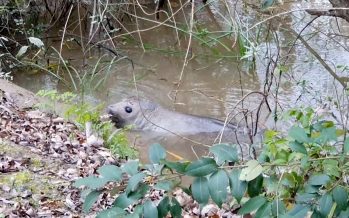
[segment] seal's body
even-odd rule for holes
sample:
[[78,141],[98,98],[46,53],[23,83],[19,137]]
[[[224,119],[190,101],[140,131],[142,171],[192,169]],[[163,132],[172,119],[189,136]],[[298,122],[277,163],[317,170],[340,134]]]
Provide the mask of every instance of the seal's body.
[[[191,134],[204,133],[219,132],[223,130],[224,122],[216,119],[180,113],[166,109],[157,104],[147,100],[141,99],[139,100],[133,96],[125,99],[118,103],[111,105],[107,108],[107,112],[109,113],[117,128],[121,128],[131,124],[134,130],[158,132],[172,132],[180,134]],[[225,131],[230,130],[234,130],[235,126],[229,123],[224,129]]]

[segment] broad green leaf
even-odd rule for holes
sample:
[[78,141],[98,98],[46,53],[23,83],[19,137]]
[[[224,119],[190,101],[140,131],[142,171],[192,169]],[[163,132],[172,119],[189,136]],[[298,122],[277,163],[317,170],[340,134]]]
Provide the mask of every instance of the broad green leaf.
[[309,210],[308,208],[302,205],[296,204],[292,209],[292,210],[285,214],[280,216],[282,218],[299,218],[297,217],[301,218],[306,217],[307,214]]
[[115,206],[109,209],[105,210],[104,210],[97,214],[96,218],[113,218],[117,217],[120,218],[125,216],[126,215],[126,211],[125,211],[121,208]]
[[319,188],[321,188],[321,186],[315,185],[305,184],[304,189],[304,190],[308,195],[308,193],[317,194],[319,192]]
[[255,217],[260,218],[267,218],[272,217],[271,209],[271,205],[273,205],[269,202],[267,202],[261,206],[256,212]]
[[316,142],[321,143],[323,144],[337,139],[336,130],[336,128],[335,127],[332,127],[328,128],[324,128],[321,132],[320,136],[316,139]]
[[119,167],[118,167],[114,165],[105,165],[101,167],[96,171],[101,175],[101,176],[109,181],[120,181],[122,177],[122,172]]
[[157,218],[158,216],[158,212],[157,208],[153,202],[149,200],[147,200],[144,204],[143,210],[143,214],[144,218]]
[[128,207],[128,206],[132,204],[137,200],[136,198],[128,197],[126,193],[123,193],[121,194],[115,199],[114,204],[115,206],[123,209]]
[[340,186],[338,186],[333,189],[332,194],[334,200],[337,204],[337,207],[341,209],[341,210],[345,210],[348,206],[348,195],[347,190]]
[[325,160],[322,162],[324,171],[324,173],[331,176],[331,175],[334,176],[339,177],[340,175],[339,163],[338,160],[334,160],[328,159],[330,160]]
[[337,218],[348,218],[349,216],[349,206],[345,211],[341,211],[341,212]]
[[280,217],[278,216],[282,215],[286,213],[286,208],[284,203],[280,200],[274,200],[272,203],[272,208],[271,206],[272,214],[275,217]]
[[181,211],[182,213],[182,209],[179,203],[176,199],[177,198],[172,197],[171,199],[170,212],[172,217],[175,218],[181,218],[182,216]]
[[82,178],[75,181],[73,185],[75,187],[86,186],[91,189],[98,189],[104,187],[104,185],[109,181],[104,178],[102,178],[94,176],[87,176],[89,177]]
[[247,191],[250,197],[254,197],[258,195],[262,192],[263,181],[263,177],[264,176],[260,175],[258,177],[253,180],[248,182],[248,184]]
[[263,171],[263,167],[258,163],[259,162],[255,160],[251,160],[246,163],[247,167],[242,170],[240,175],[239,179],[243,181],[250,181],[254,179],[260,175]]
[[43,47],[44,45],[44,44],[41,39],[34,37],[29,37],[28,39],[30,43],[31,43],[39,48]]
[[171,189],[176,185],[171,181],[161,181],[157,183],[154,187],[155,189],[167,191],[173,190]]
[[262,196],[257,196],[250,199],[239,209],[238,213],[239,215],[243,215],[249,213],[258,209],[264,204],[268,201]]
[[214,172],[218,170],[218,167],[215,161],[211,158],[203,158],[191,163],[186,169],[186,170],[185,174],[191,176],[198,177],[205,176]]
[[296,202],[300,204],[312,204],[310,203],[314,202],[318,195],[317,194],[309,193],[304,193],[300,194],[298,192],[295,198]]
[[328,175],[322,174],[318,174],[320,175],[313,175],[309,178],[308,182],[310,185],[314,185],[316,186],[320,185],[324,185],[328,183],[330,181],[330,177]]
[[273,5],[275,0],[263,0],[261,5],[261,9],[266,9],[272,6]]
[[152,144],[149,149],[148,154],[149,152],[149,158],[150,162],[154,164],[156,163],[160,163],[160,160],[162,160],[166,158],[166,151],[161,145],[156,143],[157,144]]
[[134,175],[129,179],[128,184],[125,191],[127,193],[134,192],[137,188],[139,184],[143,179],[145,176],[145,174],[143,173],[139,173]]
[[209,198],[208,181],[206,177],[199,177],[195,178],[191,188],[194,199],[200,204],[205,204],[207,203]]
[[221,207],[222,203],[226,201],[227,195],[227,188],[229,184],[229,179],[225,171],[226,170],[219,170],[210,176],[208,184],[209,188],[209,192],[213,201],[220,207]]
[[302,153],[306,155],[307,155],[307,151],[304,145],[296,141],[292,142],[291,143],[290,141],[289,146],[293,152],[297,152]]
[[276,175],[272,175],[262,179],[264,180],[263,185],[264,183],[264,192],[268,195],[279,192],[280,186],[280,182],[279,178],[276,177]]
[[320,212],[322,216],[327,217],[331,210],[333,203],[332,196],[330,194],[326,194],[322,196],[319,201],[319,212]]
[[169,197],[167,196],[163,198],[160,202],[157,207],[158,211],[158,217],[163,218],[161,217],[166,217],[170,209],[169,201]]
[[310,140],[304,129],[300,127],[294,126],[289,130],[289,136],[296,140],[297,141],[301,143],[306,143],[310,141]]
[[231,145],[225,144],[217,144],[215,145],[214,145],[209,149],[211,153],[213,153],[215,157],[215,159],[218,165],[220,165],[224,163],[225,162],[234,162],[238,161],[238,156],[236,147]]
[[163,161],[161,162],[165,164],[165,166],[166,166],[171,169],[177,171],[179,173],[185,173],[186,169],[190,163],[191,162],[173,162],[167,161]]
[[141,182],[135,192],[129,193],[128,196],[130,198],[138,200],[139,199],[143,197],[144,197],[144,196],[149,190],[149,186],[146,184],[142,183]]
[[297,183],[297,181],[294,174],[292,173],[285,173],[281,181],[281,184],[288,187],[292,188],[296,187]]
[[94,190],[92,191],[88,194],[84,200],[83,207],[83,211],[84,213],[88,213],[91,208],[93,205],[97,200],[101,192],[99,191]]
[[247,182],[239,180],[241,170],[237,169],[233,169],[230,174],[229,177],[231,192],[234,198],[240,203],[240,202],[246,191],[247,187]]
[[126,173],[131,176],[132,176],[139,172],[138,171],[139,161],[137,160],[129,160],[129,161],[122,165],[121,170],[122,168],[122,171]]

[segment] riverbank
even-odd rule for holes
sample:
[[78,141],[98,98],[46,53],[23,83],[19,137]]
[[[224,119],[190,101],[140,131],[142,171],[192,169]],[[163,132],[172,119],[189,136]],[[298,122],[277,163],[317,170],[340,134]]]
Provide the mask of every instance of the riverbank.
[[[86,176],[95,173],[97,168],[105,164],[117,164],[118,160],[104,147],[96,147],[89,145],[84,132],[80,131],[74,123],[68,122],[59,116],[34,109],[33,106],[43,100],[30,92],[6,81],[0,80],[0,154],[1,158],[0,163],[0,215],[15,217],[49,217],[53,216],[60,217],[80,217],[82,203],[78,189],[74,188],[72,184],[77,178]],[[103,208],[103,201],[101,201],[95,208]]]

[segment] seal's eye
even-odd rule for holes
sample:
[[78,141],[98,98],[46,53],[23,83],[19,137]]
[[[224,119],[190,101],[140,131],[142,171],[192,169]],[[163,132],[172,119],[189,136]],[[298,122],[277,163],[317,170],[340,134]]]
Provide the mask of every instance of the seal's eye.
[[131,113],[132,112],[132,108],[128,106],[127,107],[126,105],[125,110],[127,113]]

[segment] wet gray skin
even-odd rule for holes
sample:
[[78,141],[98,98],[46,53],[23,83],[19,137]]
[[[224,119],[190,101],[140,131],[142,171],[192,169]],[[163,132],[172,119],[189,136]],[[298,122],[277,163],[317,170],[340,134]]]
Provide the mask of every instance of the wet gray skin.
[[[111,118],[117,128],[121,128],[132,124],[133,130],[144,131],[148,131],[162,133],[169,133],[173,132],[179,134],[190,134],[205,133],[218,132],[222,130],[225,122],[216,119],[192,115],[177,112],[166,109],[155,103],[147,100],[141,99],[138,101],[136,97],[132,97],[121,100],[121,102],[108,106],[107,111],[111,116]],[[231,131],[235,129],[234,124],[229,124],[225,127],[225,131],[229,130]]]

